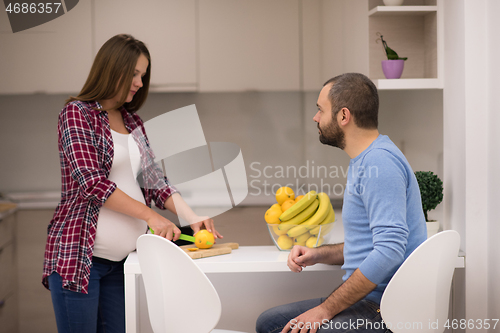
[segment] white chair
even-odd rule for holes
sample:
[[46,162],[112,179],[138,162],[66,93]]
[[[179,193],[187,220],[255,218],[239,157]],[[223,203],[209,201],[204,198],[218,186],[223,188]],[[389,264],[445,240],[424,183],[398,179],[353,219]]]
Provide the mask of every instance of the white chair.
[[220,318],[221,312],[221,303],[217,292],[208,278],[185,252],[169,240],[155,235],[146,234],[139,237],[137,241],[137,252],[145,288],[151,326],[155,333],[204,333],[213,332],[238,333],[234,331],[220,330],[213,330]]
[[460,243],[460,237],[457,231],[448,230],[437,234],[431,237],[414,250],[397,271],[387,286],[381,300],[380,308],[383,321],[394,333],[408,333],[412,332],[419,333],[440,333],[444,331],[444,325],[448,318],[451,285]]

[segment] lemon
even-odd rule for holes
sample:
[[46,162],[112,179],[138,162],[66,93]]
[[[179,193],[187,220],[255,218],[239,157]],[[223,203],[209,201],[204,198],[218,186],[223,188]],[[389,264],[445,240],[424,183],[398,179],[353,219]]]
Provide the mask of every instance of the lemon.
[[267,210],[265,214],[265,221],[270,224],[279,224],[280,222],[279,217],[281,214],[281,210],[273,209],[271,208]]
[[295,202],[297,202],[304,197],[304,195],[300,195],[295,198]]
[[273,232],[277,235],[279,236],[284,235],[288,232],[285,230],[280,230],[278,227],[278,225],[275,225],[271,228],[273,228]]
[[[209,230],[203,229],[199,231],[194,235],[195,239],[195,243],[196,247],[202,249],[211,248],[214,243],[215,240],[213,234],[208,231]],[[212,244],[207,244],[207,242],[211,243]]]
[[319,246],[323,243],[324,240],[323,237],[320,237],[318,241],[318,237],[313,236],[308,239],[307,238],[306,245],[307,247],[311,248]]
[[276,209],[280,211],[281,212],[282,212],[281,205],[277,203],[273,204],[270,208],[271,209]]
[[285,201],[290,199],[293,200],[295,199],[295,195],[293,191],[290,187],[282,187],[278,189],[275,196],[276,196],[276,200],[278,204],[282,205]]
[[286,235],[282,235],[280,236],[279,236],[276,242],[277,242],[279,248],[283,250],[287,250],[293,247],[293,240],[289,237]]
[[289,199],[282,203],[281,208],[282,212],[284,212],[295,204],[295,201],[291,199]]

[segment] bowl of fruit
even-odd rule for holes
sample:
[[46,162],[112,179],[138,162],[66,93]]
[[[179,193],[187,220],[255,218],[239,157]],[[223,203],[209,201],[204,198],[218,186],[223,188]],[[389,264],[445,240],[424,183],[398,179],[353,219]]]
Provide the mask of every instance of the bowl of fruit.
[[320,246],[324,241],[325,236],[329,234],[333,227],[335,219],[335,214],[328,195],[324,192],[318,193],[311,191],[296,198],[292,190],[288,187],[282,187],[276,193],[276,197],[277,203],[274,204],[266,211],[265,216],[269,233],[274,243],[279,250],[288,251],[295,245],[299,245],[306,246],[311,248]]

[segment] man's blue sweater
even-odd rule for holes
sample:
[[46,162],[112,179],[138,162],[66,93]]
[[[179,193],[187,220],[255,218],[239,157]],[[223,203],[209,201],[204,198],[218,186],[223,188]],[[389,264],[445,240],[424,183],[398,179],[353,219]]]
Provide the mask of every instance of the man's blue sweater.
[[427,239],[426,226],[422,208],[420,192],[416,178],[408,162],[402,153],[387,136],[381,135],[365,150],[354,158],[350,162],[342,212],[342,216],[344,227],[344,264],[342,268],[346,270],[344,281],[358,268],[364,276],[377,285],[376,289],[367,295],[366,299],[379,303],[386,285],[402,263],[416,247]]

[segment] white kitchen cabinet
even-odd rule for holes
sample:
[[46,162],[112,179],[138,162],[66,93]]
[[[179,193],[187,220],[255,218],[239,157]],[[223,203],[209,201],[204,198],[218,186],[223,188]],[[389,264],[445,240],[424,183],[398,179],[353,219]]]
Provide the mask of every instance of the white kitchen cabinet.
[[348,72],[357,72],[368,75],[368,37],[366,32],[368,28],[368,20],[366,14],[366,9],[368,5],[368,0],[309,0],[301,2],[301,49],[302,90],[319,92],[325,82],[332,77]]
[[237,91],[258,90],[265,91],[300,90],[300,51],[299,0],[254,0],[250,1],[234,0],[199,0],[199,62],[200,66],[199,81],[199,90],[203,92],[216,91]]
[[94,26],[95,30],[94,47],[94,54],[110,38],[116,34],[127,33],[144,42],[150,51],[151,57],[152,72],[150,86],[150,91],[196,91],[197,85],[196,43],[196,0],[190,0],[99,0],[94,2],[95,6],[94,13]]
[[[368,16],[369,22],[369,76],[380,89],[443,89],[443,63],[444,37],[442,0],[405,0],[403,6],[383,6],[382,0],[370,0]],[[403,73],[400,79],[385,79],[381,66],[381,61],[387,58],[381,42],[376,43],[378,31],[382,34],[389,47],[395,50],[400,57],[409,57],[405,62]]]
[[91,37],[91,1],[80,1],[73,9],[61,16],[51,21],[36,27],[16,33],[12,33],[6,11],[0,9],[0,73],[2,73],[2,80],[0,80],[0,94],[51,93],[69,93],[73,94],[79,92],[87,77],[92,62]]

